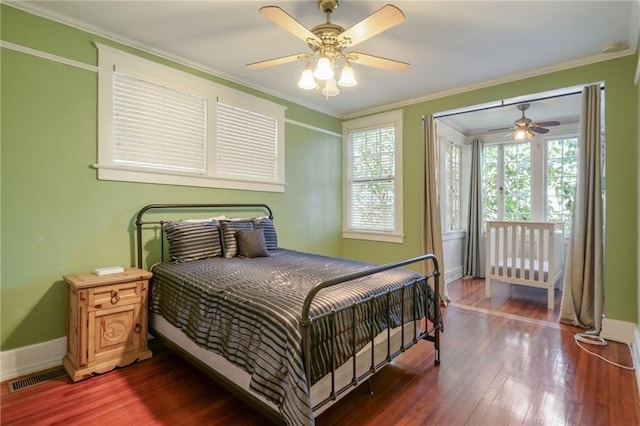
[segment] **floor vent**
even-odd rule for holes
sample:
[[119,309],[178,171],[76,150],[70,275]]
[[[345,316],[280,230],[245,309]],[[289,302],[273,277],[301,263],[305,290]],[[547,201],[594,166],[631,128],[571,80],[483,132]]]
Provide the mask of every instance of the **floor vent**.
[[67,374],[63,367],[59,366],[51,369],[46,370],[26,376],[12,380],[8,382],[9,392],[13,392],[38,385],[39,384],[62,377],[66,376]]

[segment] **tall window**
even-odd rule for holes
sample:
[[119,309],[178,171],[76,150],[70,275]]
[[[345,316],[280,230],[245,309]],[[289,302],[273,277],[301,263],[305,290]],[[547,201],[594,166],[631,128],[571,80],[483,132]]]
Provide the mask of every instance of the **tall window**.
[[483,149],[483,220],[529,221],[534,220],[564,223],[565,235],[570,232],[572,212],[577,175],[577,161],[578,139],[575,135],[543,140],[539,137],[530,142],[485,145]]
[[98,97],[99,101],[98,172],[98,179],[249,190],[284,192],[284,107],[273,103],[103,45],[99,45]]
[[345,122],[343,126],[345,153],[344,187],[345,209],[343,231],[343,236],[347,238],[356,238],[396,242],[402,242],[402,202],[401,197],[402,189],[400,176],[402,129],[402,112],[394,112]]
[[499,145],[485,145],[483,149],[482,179],[483,177],[482,192],[483,218],[487,221],[497,220],[502,218],[501,180],[501,150]]
[[461,204],[461,162],[462,150],[460,146],[450,142],[447,146],[446,171],[447,195],[447,221],[446,225],[448,230],[457,230],[461,229],[461,220],[460,216]]
[[500,189],[502,192],[503,204],[503,216],[504,220],[517,221],[524,221],[531,220],[531,193],[532,189],[531,168],[531,145],[528,143],[520,143],[516,144],[502,145],[504,159],[503,176]]
[[547,220],[554,222],[562,222],[565,226],[565,234],[570,233],[571,222],[577,178],[578,150],[578,140],[575,136],[570,138],[564,138],[547,140],[546,161],[546,214]]

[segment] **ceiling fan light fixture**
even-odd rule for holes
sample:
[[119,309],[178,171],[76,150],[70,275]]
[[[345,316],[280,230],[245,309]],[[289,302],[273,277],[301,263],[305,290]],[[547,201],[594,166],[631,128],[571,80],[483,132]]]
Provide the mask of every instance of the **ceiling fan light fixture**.
[[340,92],[339,88],[337,86],[335,78],[332,78],[327,80],[325,85],[321,92],[324,95],[328,97],[335,96],[337,96]]
[[533,132],[527,129],[516,129],[513,133],[513,139],[516,141],[520,141],[529,140],[533,138],[534,136]]
[[350,63],[346,62],[343,68],[340,79],[338,82],[338,85],[344,87],[349,87],[356,86],[357,82],[355,79],[353,69]]
[[302,89],[309,90],[317,88],[317,84],[312,71],[308,65],[303,71],[300,79],[298,83],[298,87]]
[[335,77],[332,68],[331,61],[326,57],[319,57],[316,68],[313,74],[316,79],[323,80],[329,80]]
[[[304,70],[298,82],[299,87],[305,89],[315,89],[317,93],[327,96],[337,96],[340,92],[338,85],[346,87],[357,85],[350,61],[356,61],[360,64],[392,71],[403,71],[407,69],[408,63],[357,52],[344,52],[349,49],[405,21],[405,15],[398,7],[388,4],[382,7],[346,30],[330,20],[332,12],[340,5],[340,0],[316,0],[319,9],[325,13],[326,19],[325,23],[317,25],[310,29],[306,27],[278,6],[264,6],[259,9],[260,13],[308,45],[312,52],[295,54],[247,64],[248,69],[260,69],[305,59],[309,70]],[[336,74],[334,70],[336,62],[345,61],[339,82],[336,82]]]

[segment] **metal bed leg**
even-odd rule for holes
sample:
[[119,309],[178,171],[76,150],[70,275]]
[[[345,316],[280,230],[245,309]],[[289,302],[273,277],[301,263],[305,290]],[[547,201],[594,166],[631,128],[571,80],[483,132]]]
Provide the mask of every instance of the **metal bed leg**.
[[367,380],[367,390],[370,395],[373,395],[373,389],[371,377],[370,376]]

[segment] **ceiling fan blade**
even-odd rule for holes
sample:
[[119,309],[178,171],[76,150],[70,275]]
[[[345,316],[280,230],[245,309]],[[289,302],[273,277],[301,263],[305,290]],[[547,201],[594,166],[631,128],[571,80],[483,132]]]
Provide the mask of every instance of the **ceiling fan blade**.
[[297,54],[276,58],[268,60],[251,63],[246,65],[247,68],[255,70],[283,64],[300,60],[308,58],[310,54],[304,53]]
[[528,128],[531,131],[540,134],[545,134],[549,132],[549,129],[548,129],[541,127],[536,126]]
[[394,5],[386,5],[358,23],[349,28],[339,35],[338,42],[348,47],[354,46],[374,36],[403,22],[405,17],[402,11]]
[[497,131],[512,130],[512,127],[503,127],[505,128],[500,128],[490,129],[487,131],[492,132]]
[[541,126],[543,127],[556,126],[560,125],[560,122],[556,121],[548,121],[544,122],[537,122],[530,124],[533,126]]
[[364,65],[383,69],[393,71],[402,71],[407,70],[410,64],[403,62],[389,59],[372,55],[355,52],[351,52],[347,55],[348,59],[356,63]]
[[314,34],[308,29],[285,11],[276,6],[266,6],[259,9],[262,14],[281,27],[305,42],[315,44],[321,45],[322,43],[321,39]]

